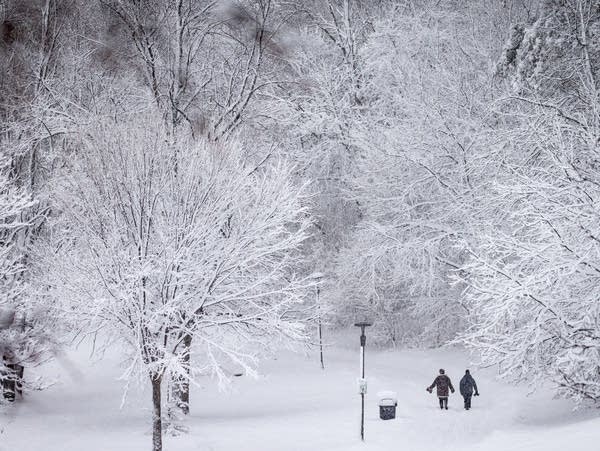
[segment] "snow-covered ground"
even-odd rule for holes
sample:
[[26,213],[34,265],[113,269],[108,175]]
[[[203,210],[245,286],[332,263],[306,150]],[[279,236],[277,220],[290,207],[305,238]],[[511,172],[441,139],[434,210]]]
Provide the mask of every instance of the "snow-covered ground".
[[[544,389],[528,397],[527,387],[515,387],[496,381],[492,370],[471,370],[480,388],[481,396],[473,399],[473,410],[463,411],[461,398],[457,393],[450,397],[449,411],[440,411],[435,396],[425,391],[440,367],[444,367],[456,386],[470,360],[465,353],[457,349],[386,351],[367,350],[368,395],[366,401],[366,442],[361,444],[359,436],[360,398],[357,393],[358,351],[334,345],[325,350],[326,371],[320,370],[317,355],[305,356],[286,352],[264,363],[261,369],[265,376],[258,380],[245,377],[235,378],[231,393],[219,393],[212,381],[192,392],[192,411],[188,423],[189,433],[175,437],[165,437],[165,451],[220,450],[268,451],[305,450],[317,451],[350,450],[392,450],[415,451],[436,450],[535,451],[600,450],[600,418],[596,418],[597,412],[587,410],[573,411],[570,402],[554,400]],[[86,349],[69,353],[70,362],[53,363],[35,371],[58,380],[57,384],[44,391],[29,394],[23,402],[9,408],[0,408],[0,451],[147,451],[150,447],[150,392],[131,392],[126,405],[119,411],[123,386],[117,379],[119,373],[118,360],[110,357],[95,363],[89,361]],[[398,393],[399,403],[396,420],[383,421],[379,419],[376,392],[390,389]]]

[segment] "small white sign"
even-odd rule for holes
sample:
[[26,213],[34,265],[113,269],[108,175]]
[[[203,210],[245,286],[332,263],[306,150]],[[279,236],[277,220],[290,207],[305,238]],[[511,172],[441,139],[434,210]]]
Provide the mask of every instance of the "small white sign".
[[358,382],[359,395],[360,394],[366,394],[367,392],[367,380],[364,378],[358,378],[357,382]]

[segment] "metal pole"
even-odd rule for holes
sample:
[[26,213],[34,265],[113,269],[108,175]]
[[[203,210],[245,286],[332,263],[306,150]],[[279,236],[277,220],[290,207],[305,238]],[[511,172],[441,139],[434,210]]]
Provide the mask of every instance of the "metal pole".
[[318,313],[318,330],[319,338],[320,356],[320,360],[322,369],[324,370],[323,344],[322,343],[322,331],[321,312],[321,308],[319,298],[320,290],[318,285],[316,288],[317,299]]
[[364,378],[365,376],[365,353],[366,337],[364,334],[364,330],[363,328],[363,333],[361,336],[361,377]]
[[[361,334],[360,338],[361,350],[360,360],[361,368],[361,378],[364,379],[365,377],[365,353],[366,337],[364,333],[365,326],[361,326]],[[361,440],[364,441],[364,393],[361,393]]]
[[372,323],[363,321],[355,323],[355,327],[356,326],[361,328],[360,343],[360,366],[361,382],[360,380],[361,387],[360,391],[361,399],[361,440],[364,441],[364,401],[366,389],[365,372],[365,349],[366,343],[365,328],[372,325]]
[[361,393],[361,441],[364,441],[364,393]]

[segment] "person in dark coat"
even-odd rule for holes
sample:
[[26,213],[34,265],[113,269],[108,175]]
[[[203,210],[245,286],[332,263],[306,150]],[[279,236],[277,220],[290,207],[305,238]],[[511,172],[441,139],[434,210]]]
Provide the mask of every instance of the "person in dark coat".
[[444,409],[448,410],[448,404],[449,390],[453,393],[455,391],[450,379],[445,373],[444,369],[440,369],[438,375],[430,386],[425,389],[430,393],[432,393],[433,388],[437,386],[437,394],[439,401],[440,409]]
[[467,368],[463,377],[460,382],[460,392],[464,399],[464,408],[468,411],[471,407],[471,399],[474,391],[474,396],[479,396],[478,388],[474,379],[470,374],[470,372]]

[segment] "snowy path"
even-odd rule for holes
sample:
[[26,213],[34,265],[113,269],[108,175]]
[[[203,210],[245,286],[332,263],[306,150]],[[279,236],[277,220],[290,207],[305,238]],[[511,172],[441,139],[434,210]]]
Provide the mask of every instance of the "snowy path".
[[[361,443],[358,436],[360,399],[356,392],[357,352],[337,348],[326,350],[326,370],[322,371],[315,356],[310,358],[286,353],[262,366],[266,377],[257,381],[246,377],[236,378],[232,393],[218,393],[212,382],[194,392],[189,434],[166,438],[165,451],[201,450],[210,451],[264,451],[309,450],[313,451],[378,450],[426,451],[430,450],[539,451],[574,449],[600,450],[600,420],[593,418],[594,411],[572,412],[569,402],[552,400],[544,391],[528,397],[525,387],[516,388],[496,381],[491,371],[473,371],[483,396],[474,399],[473,409],[467,412],[462,409],[462,398],[456,394],[450,398],[450,411],[439,411],[435,396],[424,392],[440,367],[444,367],[456,386],[468,363],[467,355],[457,350],[397,351],[367,351],[368,392],[366,403],[366,443]],[[80,350],[73,357],[84,376],[73,379],[63,374],[55,363],[41,370],[47,375],[59,375],[63,382],[45,391],[32,394],[19,407],[0,412],[0,451],[147,451],[150,447],[148,393],[132,393],[124,410],[119,410],[122,385],[114,381],[119,373],[114,358],[90,365]],[[399,405],[396,420],[379,421],[376,393],[381,390],[398,391]]]

